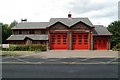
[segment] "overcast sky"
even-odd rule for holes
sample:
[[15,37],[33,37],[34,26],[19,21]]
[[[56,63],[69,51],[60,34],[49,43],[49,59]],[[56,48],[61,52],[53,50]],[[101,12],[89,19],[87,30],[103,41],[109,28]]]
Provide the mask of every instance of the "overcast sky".
[[118,19],[118,1],[120,0],[0,0],[0,18],[0,22],[5,23],[10,23],[14,20],[20,22],[21,18],[27,18],[28,20],[28,22],[48,22],[50,18],[66,18],[70,10],[72,14],[73,19],[74,18],[79,17],[88,17],[94,25],[95,24],[101,24],[105,26],[106,26],[111,23],[110,22],[114,21]]

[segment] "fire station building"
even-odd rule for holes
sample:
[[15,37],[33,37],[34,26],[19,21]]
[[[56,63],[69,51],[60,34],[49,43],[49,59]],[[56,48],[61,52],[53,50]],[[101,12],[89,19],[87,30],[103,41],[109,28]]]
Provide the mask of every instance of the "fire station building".
[[72,18],[72,15],[70,14],[68,14],[68,18],[51,18],[49,22],[30,22],[24,21],[19,23],[15,26],[12,29],[12,35],[7,39],[9,42],[9,44],[47,44],[50,50],[109,50],[110,48],[110,39],[111,33],[102,25],[93,25],[89,19],[87,18]]

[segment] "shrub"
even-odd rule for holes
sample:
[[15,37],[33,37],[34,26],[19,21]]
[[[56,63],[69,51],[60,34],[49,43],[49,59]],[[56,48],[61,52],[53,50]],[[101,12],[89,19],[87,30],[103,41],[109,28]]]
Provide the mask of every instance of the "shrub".
[[9,45],[9,46],[8,50],[12,51],[16,50],[17,45]]
[[46,51],[47,49],[46,45],[40,44],[35,44],[21,45],[14,45],[10,44],[10,47],[8,49],[4,49],[2,50],[9,51]]
[[120,43],[118,44],[111,49],[115,51],[120,51]]
[[31,48],[32,48],[33,51],[37,51],[35,50],[40,51],[46,51],[46,47],[47,49],[46,45],[39,44],[35,45],[37,44],[32,44]]

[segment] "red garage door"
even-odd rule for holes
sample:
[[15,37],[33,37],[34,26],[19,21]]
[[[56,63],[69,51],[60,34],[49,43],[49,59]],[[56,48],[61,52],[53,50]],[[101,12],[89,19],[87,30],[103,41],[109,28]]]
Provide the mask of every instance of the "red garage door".
[[107,50],[107,40],[102,38],[97,39],[99,38],[95,39],[94,40],[94,49],[97,50]]
[[56,49],[60,50],[64,49],[62,50],[67,49],[68,49],[68,39],[67,34],[51,34],[50,37],[50,49],[58,50]]
[[75,49],[82,50],[87,50],[88,48],[88,34],[73,34],[72,37],[72,49],[75,50]]

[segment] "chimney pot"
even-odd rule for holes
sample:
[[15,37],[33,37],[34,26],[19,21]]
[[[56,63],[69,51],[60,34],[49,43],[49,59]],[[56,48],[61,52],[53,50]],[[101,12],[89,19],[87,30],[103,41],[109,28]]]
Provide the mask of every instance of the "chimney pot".
[[21,19],[21,22],[27,22],[27,19]]
[[72,18],[72,14],[69,13],[68,16],[68,18]]

